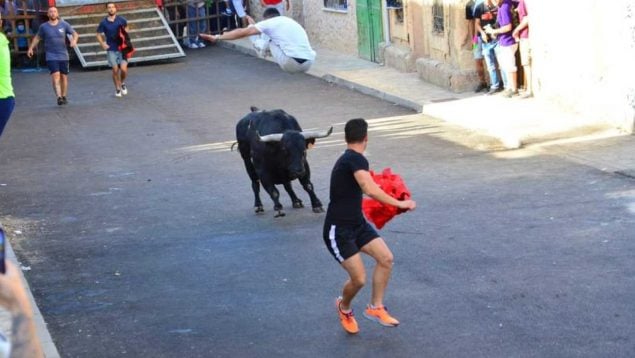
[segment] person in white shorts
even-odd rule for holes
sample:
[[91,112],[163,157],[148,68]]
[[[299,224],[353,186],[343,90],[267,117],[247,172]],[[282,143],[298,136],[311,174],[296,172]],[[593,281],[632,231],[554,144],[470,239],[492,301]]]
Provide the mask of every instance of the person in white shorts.
[[281,16],[276,8],[269,8],[264,11],[263,16],[265,20],[255,23],[251,17],[247,16],[250,25],[246,28],[237,29],[218,35],[199,34],[201,37],[209,41],[214,42],[221,40],[232,40],[249,37],[260,55],[264,55],[268,49],[277,64],[285,71],[291,73],[304,72],[308,71],[314,62],[316,55],[315,51],[311,47],[306,32],[301,25],[289,17]]

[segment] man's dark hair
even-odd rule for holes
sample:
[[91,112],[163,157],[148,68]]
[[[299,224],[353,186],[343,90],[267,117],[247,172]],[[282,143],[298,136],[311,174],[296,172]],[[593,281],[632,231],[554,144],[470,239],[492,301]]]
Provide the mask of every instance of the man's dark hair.
[[108,7],[108,5],[112,4],[116,7],[117,6],[115,2],[111,1],[106,3],[106,7]]
[[264,11],[263,15],[263,19],[264,17],[266,19],[278,16],[280,16],[280,12],[275,8],[268,8]]
[[345,137],[346,143],[354,143],[363,142],[363,141],[367,135],[367,131],[368,125],[366,121],[362,118],[355,118],[357,119],[352,119],[347,122],[345,126]]

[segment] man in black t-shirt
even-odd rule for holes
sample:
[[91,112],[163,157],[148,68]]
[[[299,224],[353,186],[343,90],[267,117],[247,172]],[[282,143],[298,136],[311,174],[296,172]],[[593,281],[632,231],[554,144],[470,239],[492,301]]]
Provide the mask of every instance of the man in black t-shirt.
[[352,300],[364,285],[366,278],[364,266],[360,251],[374,258],[377,264],[373,273],[371,302],[364,311],[364,316],[385,326],[394,327],[400,322],[390,315],[383,304],[383,296],[392,271],[393,255],[385,242],[365,219],[362,212],[362,195],[365,194],[385,204],[396,206],[401,209],[414,210],[417,204],[411,200],[398,200],[385,193],[375,182],[370,174],[368,161],[362,154],[367,146],[367,122],[363,119],[352,119],[347,122],[345,127],[346,151],[336,162],[331,174],[330,191],[330,201],[325,219],[323,235],[324,241],[329,251],[348,273],[350,277],[344,285],[342,296],[336,299],[336,305],[343,329],[351,334],[358,333],[359,329],[351,307]]

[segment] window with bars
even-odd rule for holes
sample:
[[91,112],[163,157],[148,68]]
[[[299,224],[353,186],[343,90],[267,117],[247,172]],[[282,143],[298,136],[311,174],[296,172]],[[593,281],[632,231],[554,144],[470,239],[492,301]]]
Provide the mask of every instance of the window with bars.
[[324,0],[324,8],[342,11],[346,11],[347,10],[348,4],[347,5],[348,0]]
[[433,24],[433,32],[438,33],[444,33],[444,13],[443,4],[441,0],[435,0],[432,6]]

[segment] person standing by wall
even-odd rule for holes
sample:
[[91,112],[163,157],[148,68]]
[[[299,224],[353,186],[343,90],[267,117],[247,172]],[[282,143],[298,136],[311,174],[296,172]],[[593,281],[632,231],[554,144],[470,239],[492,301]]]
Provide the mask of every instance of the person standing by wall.
[[505,73],[504,79],[506,78],[505,90],[501,95],[508,98],[518,95],[517,82],[517,75],[516,58],[515,56],[518,46],[512,35],[513,29],[513,12],[511,0],[496,0],[498,5],[497,22],[498,28],[489,27],[485,30],[489,35],[497,37],[498,42],[498,46],[496,50],[496,56],[501,68]]
[[532,75],[532,69],[531,62],[532,58],[531,53],[531,46],[529,34],[529,18],[525,0],[520,0],[517,9],[520,23],[514,30],[512,35],[519,44],[520,57],[523,68],[523,75],[525,90],[519,97],[522,98],[529,98],[533,96]]
[[490,80],[490,88],[488,94],[490,95],[503,90],[503,86],[498,71],[498,63],[495,52],[498,45],[498,42],[495,36],[490,35],[485,32],[485,28],[495,26],[498,9],[496,5],[492,2],[495,0],[486,0],[475,6],[474,12],[476,32],[481,42],[482,52],[488,72]]
[[30,58],[33,56],[34,50],[40,41],[43,40],[45,45],[46,62],[50,72],[53,89],[57,98],[57,104],[62,105],[67,104],[69,64],[69,56],[66,45],[67,35],[71,36],[70,43],[70,47],[74,48],[77,44],[79,36],[77,32],[66,22],[59,18],[57,7],[49,7],[47,14],[49,20],[40,26],[29,47],[26,55]]
[[[0,32],[0,135],[1,135],[15,107],[15,98],[13,90],[11,75],[11,56],[9,48],[9,41],[4,33]],[[2,31],[3,25],[2,15],[0,12],[0,31]]]
[[380,202],[406,210],[414,210],[417,204],[412,200],[398,200],[383,191],[373,179],[369,171],[369,163],[363,154],[368,144],[367,123],[363,118],[348,120],[345,126],[345,138],[347,149],[336,162],[331,173],[330,186],[330,200],[323,228],[323,239],[328,250],[349,276],[344,285],[342,295],[336,299],[336,306],[342,328],[351,335],[360,332],[353,314],[352,305],[353,299],[365,284],[366,275],[361,253],[371,256],[377,262],[372,277],[371,300],[364,312],[365,317],[387,327],[396,327],[400,322],[390,315],[383,303],[385,291],[392,271],[393,255],[385,242],[365,219],[362,212],[363,193]]
[[193,0],[188,0],[187,10],[188,22],[188,41],[187,46],[192,49],[201,48],[206,48],[205,44],[200,39],[198,35],[207,31],[207,25],[205,1]]
[[120,98],[124,95],[128,95],[128,89],[125,82],[128,72],[128,62],[119,49],[119,30],[123,27],[125,31],[129,31],[127,21],[124,17],[117,15],[117,9],[115,3],[109,1],[107,8],[108,15],[98,25],[96,37],[102,48],[107,51],[107,57],[108,63],[111,67],[112,71],[112,77],[115,88],[115,97]]
[[476,8],[482,4],[484,0],[471,0],[466,5],[466,20],[468,20],[468,34],[472,42],[473,48],[473,56],[478,77],[479,83],[475,90],[476,93],[486,90],[489,90],[485,76],[485,68],[483,52],[483,42],[476,27],[475,20],[475,16]]

